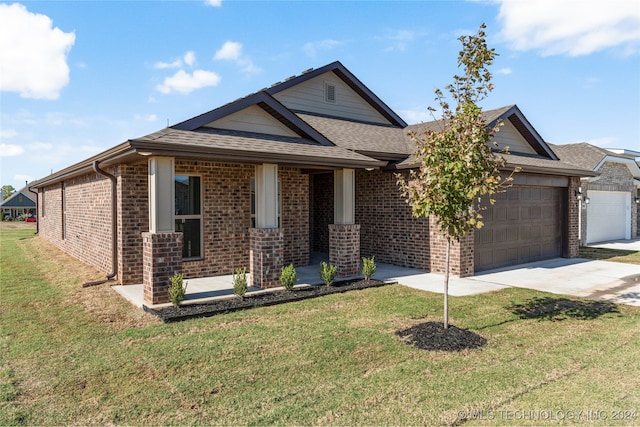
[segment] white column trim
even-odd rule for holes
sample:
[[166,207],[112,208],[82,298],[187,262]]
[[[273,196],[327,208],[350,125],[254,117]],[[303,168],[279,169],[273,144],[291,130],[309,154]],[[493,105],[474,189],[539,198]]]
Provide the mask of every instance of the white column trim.
[[271,164],[266,163],[256,166],[255,186],[256,196],[256,228],[278,228],[277,184],[278,180],[278,169],[277,164]]
[[175,232],[175,200],[175,162],[173,157],[169,157],[153,156],[148,159],[148,178],[149,200],[149,231],[153,233],[170,232]]
[[355,224],[355,169],[345,168],[343,169],[334,171],[334,223],[344,225]]

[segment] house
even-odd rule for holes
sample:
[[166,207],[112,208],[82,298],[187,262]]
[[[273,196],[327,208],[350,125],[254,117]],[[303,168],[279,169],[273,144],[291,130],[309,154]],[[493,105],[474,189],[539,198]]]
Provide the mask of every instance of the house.
[[580,240],[583,245],[611,240],[640,238],[638,220],[638,203],[640,203],[640,168],[634,159],[640,156],[640,152],[635,152],[628,150],[608,150],[586,143],[577,143],[553,146],[553,150],[563,159],[581,168],[593,171],[598,174],[593,177],[583,177],[581,181]]
[[[338,269],[338,278],[358,274],[361,257],[375,255],[376,261],[436,272],[445,270],[445,241],[437,232],[434,220],[412,218],[410,206],[401,198],[395,173],[407,175],[414,164],[410,154],[415,150],[407,133],[427,125],[409,126],[339,61],[289,78],[270,87],[144,137],[133,139],[35,182],[39,197],[40,235],[67,252],[107,273],[124,285],[144,283],[144,300],[151,305],[167,301],[168,277],[180,271],[188,278],[230,274],[237,267],[247,266],[254,286],[277,287],[282,265],[306,266],[313,252],[324,252]],[[578,201],[575,195],[582,177],[594,174],[561,161],[515,105],[484,113],[489,124],[504,120],[497,142],[511,147],[508,168],[521,167],[514,184],[485,215],[486,227],[465,237],[452,248],[452,274],[468,276],[479,270],[561,256],[574,258],[578,253]]]
[[36,202],[37,194],[30,192],[27,186],[26,186],[21,189],[13,193],[0,204],[0,209],[2,209],[3,217],[8,218],[15,219],[23,215],[32,216],[36,216]]

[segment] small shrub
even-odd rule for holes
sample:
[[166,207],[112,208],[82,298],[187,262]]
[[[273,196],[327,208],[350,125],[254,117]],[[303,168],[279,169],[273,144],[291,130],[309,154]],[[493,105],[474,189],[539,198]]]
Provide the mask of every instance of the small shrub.
[[281,272],[280,281],[281,285],[287,290],[291,290],[296,283],[297,279],[296,271],[292,263],[287,266],[282,268]]
[[235,269],[233,276],[233,284],[234,294],[239,296],[242,300],[248,289],[246,273],[246,267],[242,267],[244,268],[239,268]]
[[183,282],[183,274],[178,273],[173,275],[170,280],[171,283],[168,291],[169,295],[169,299],[174,306],[179,307],[182,302],[185,298],[188,282]]
[[333,283],[337,272],[337,268],[333,265],[325,263],[327,262],[322,261],[320,265],[320,272],[319,272],[321,280],[328,286],[331,286]]
[[368,281],[371,280],[370,279],[374,274],[376,270],[376,265],[374,259],[374,255],[369,258],[363,257],[362,260],[362,274],[367,282]]

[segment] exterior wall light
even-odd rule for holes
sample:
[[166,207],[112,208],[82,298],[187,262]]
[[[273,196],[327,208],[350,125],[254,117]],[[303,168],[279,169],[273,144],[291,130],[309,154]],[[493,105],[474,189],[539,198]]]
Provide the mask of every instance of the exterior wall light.
[[578,201],[582,201],[583,199],[583,195],[581,187],[577,189],[579,190],[575,190],[575,194],[576,198]]

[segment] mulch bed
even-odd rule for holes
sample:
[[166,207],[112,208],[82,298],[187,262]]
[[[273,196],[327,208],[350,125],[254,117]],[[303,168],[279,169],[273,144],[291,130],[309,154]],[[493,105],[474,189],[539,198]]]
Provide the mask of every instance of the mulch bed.
[[213,301],[200,304],[188,304],[178,307],[172,306],[155,309],[143,305],[144,310],[157,316],[165,322],[171,322],[202,317],[207,317],[234,311],[303,300],[332,294],[383,286],[390,284],[382,281],[357,279],[348,281],[335,282],[332,286],[318,285],[295,289],[291,291],[282,290],[246,296],[242,300],[238,297]]
[[473,332],[450,325],[445,330],[443,323],[435,322],[425,322],[404,330],[396,332],[396,335],[402,338],[409,344],[421,349],[431,351],[439,351],[456,352],[468,349],[480,348],[487,343],[485,338]]

